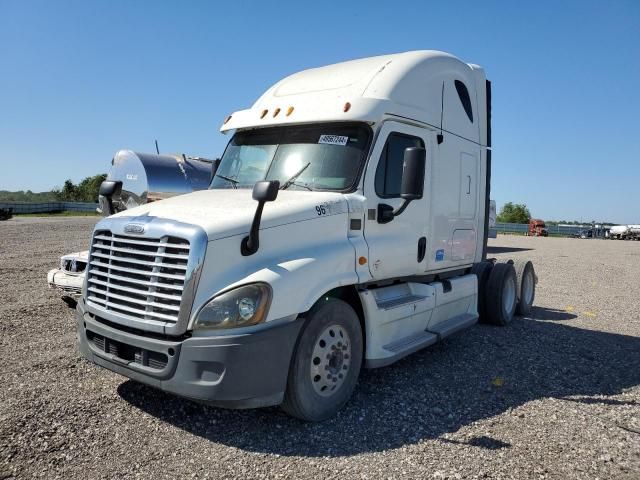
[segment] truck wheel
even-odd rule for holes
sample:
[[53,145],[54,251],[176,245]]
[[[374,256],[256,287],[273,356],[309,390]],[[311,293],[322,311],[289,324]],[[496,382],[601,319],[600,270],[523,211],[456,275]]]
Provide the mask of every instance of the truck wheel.
[[478,305],[477,305],[479,317],[479,321],[483,323],[488,323],[486,308],[486,293],[489,276],[493,267],[493,263],[488,261],[482,261],[484,262],[475,263],[470,271],[477,276],[478,282]]
[[335,415],[351,397],[359,375],[363,354],[362,332],[358,316],[350,305],[340,299],[326,298],[317,303],[308,313],[306,323],[295,350],[288,378],[287,388],[282,406],[283,410],[293,416],[306,421],[322,421]]
[[517,281],[515,269],[511,263],[496,263],[493,267],[490,274],[485,295],[488,322],[495,325],[504,326],[511,322],[514,315],[517,301]]
[[529,314],[535,298],[536,279],[533,265],[531,261],[520,260],[516,262],[514,266],[517,280],[517,295],[516,314],[524,316]]

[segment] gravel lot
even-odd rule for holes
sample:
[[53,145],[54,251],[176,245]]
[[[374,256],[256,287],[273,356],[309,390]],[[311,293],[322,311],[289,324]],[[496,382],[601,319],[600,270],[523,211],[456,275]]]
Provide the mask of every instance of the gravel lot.
[[481,325],[384,369],[363,372],[354,397],[337,418],[321,424],[305,424],[284,415],[278,408],[248,411],[227,411],[184,401],[133,382],[79,359],[75,351],[74,314],[46,285],[46,272],[57,265],[59,255],[86,248],[95,218],[19,218],[0,223],[0,357],[2,361],[0,399],[0,478],[320,478],[324,477],[399,478],[640,478],[640,242],[514,237],[502,236],[491,242],[493,257],[530,257],[539,277],[536,305],[530,318],[518,318],[506,329]]

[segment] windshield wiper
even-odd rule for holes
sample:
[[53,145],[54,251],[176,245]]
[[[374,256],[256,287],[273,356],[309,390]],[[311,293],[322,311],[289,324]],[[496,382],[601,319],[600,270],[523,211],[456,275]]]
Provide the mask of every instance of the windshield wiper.
[[291,185],[309,190],[309,191],[313,191],[313,188],[309,187],[308,185],[301,182],[300,182],[295,181],[291,182]]
[[279,189],[284,190],[291,186],[300,175],[309,167],[311,163],[309,161],[306,165],[293,175],[286,181],[285,181]]
[[231,183],[234,189],[237,189],[237,185],[239,182],[239,181],[229,177],[216,173],[215,176],[219,177]]

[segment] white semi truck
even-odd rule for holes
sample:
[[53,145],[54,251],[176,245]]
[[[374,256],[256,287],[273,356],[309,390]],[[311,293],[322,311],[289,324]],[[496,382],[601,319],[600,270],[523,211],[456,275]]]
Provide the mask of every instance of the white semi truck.
[[383,367],[480,321],[508,325],[517,310],[526,314],[534,301],[536,279],[531,262],[497,263],[486,260],[490,183],[490,85],[482,68],[438,51],[416,51],[351,61],[295,73],[272,86],[249,108],[226,117],[220,131],[233,134],[208,189],[138,207],[101,220],[93,232],[83,293],[77,308],[77,333],[80,352],[90,361],[130,378],[177,395],[224,407],[245,408],[281,404],[285,411],[304,420],[319,421],[334,415],[351,397],[361,368]]

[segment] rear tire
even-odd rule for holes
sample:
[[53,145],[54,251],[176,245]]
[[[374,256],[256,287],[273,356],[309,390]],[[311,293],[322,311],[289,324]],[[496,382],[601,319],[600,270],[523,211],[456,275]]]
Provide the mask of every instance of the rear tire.
[[301,334],[292,359],[284,401],[281,406],[286,413],[305,421],[323,421],[333,416],[347,403],[355,388],[363,359],[363,346],[362,331],[359,319],[353,308],[346,302],[333,298],[326,298],[315,304],[306,316],[306,324]]
[[486,295],[488,280],[493,267],[493,263],[489,261],[483,261],[473,265],[471,272],[477,276],[478,282],[478,303],[477,307],[478,309],[479,321],[482,323],[488,323],[486,303]]
[[511,263],[496,263],[493,267],[490,274],[487,286],[486,295],[487,318],[490,323],[495,325],[504,326],[510,323],[513,318],[515,312],[517,300],[517,281],[515,269]]
[[519,260],[514,265],[517,281],[517,297],[516,312],[518,315],[525,316],[529,314],[535,298],[536,278],[534,268],[532,262],[527,260]]

